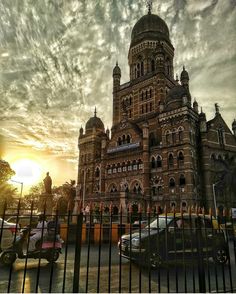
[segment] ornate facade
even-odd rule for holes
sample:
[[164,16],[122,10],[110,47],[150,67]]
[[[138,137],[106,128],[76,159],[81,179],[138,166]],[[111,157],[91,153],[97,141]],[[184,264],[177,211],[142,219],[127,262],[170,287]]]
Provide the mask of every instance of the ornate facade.
[[133,27],[128,57],[130,72],[130,81],[120,85],[121,71],[117,63],[113,71],[113,119],[111,131],[105,130],[102,120],[95,114],[86,122],[85,131],[80,128],[79,144],[78,192],[84,204],[90,201],[112,201],[117,204],[129,201],[134,202],[142,201],[154,205],[185,206],[214,201],[212,187],[215,180],[213,174],[212,157],[231,158],[236,155],[236,122],[233,123],[233,134],[229,129],[219,112],[219,107],[215,104],[216,112],[215,117],[207,122],[205,114],[199,111],[197,102],[192,100],[189,85],[189,75],[184,66],[179,79],[174,77],[173,61],[174,55],[174,49],[169,36],[169,30],[164,20],[148,11]]

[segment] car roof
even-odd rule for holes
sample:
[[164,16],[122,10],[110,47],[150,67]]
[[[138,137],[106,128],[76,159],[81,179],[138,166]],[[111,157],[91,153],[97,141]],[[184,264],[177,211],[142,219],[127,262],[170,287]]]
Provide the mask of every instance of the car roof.
[[161,217],[175,218],[177,217],[180,218],[178,217],[189,218],[197,218],[197,217],[210,219],[215,220],[215,217],[212,215],[205,214],[187,213],[182,213],[178,212],[174,213],[173,212],[169,212],[167,213],[163,213],[158,216]]

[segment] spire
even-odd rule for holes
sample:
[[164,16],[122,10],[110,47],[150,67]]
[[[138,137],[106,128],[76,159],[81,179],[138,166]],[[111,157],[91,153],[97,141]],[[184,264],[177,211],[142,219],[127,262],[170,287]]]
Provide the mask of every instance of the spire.
[[116,61],[116,66],[118,66],[118,61]]
[[96,117],[97,114],[96,107],[95,105],[94,117]]
[[179,78],[177,73],[176,75],[176,80],[177,84],[179,82]]
[[151,14],[152,6],[153,2],[152,4],[152,0],[147,0],[146,3],[146,5],[148,9],[148,14]]
[[218,103],[215,103],[215,107],[216,115],[220,113],[219,111],[219,107]]

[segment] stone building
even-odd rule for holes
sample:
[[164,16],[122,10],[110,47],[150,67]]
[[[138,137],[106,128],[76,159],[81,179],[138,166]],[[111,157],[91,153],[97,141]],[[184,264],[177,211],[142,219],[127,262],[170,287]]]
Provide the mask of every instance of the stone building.
[[142,16],[133,27],[128,55],[128,62],[130,70],[130,82],[120,84],[121,70],[117,63],[113,71],[113,118],[111,130],[105,131],[103,121],[97,116],[96,109],[93,117],[88,120],[84,129],[80,128],[79,143],[78,193],[85,204],[92,200],[98,202],[102,201],[106,203],[112,201],[117,205],[128,202],[135,203],[141,202],[153,205],[184,207],[198,203],[212,205],[214,201],[213,185],[215,180],[212,160],[231,158],[236,155],[236,124],[234,120],[232,133],[222,118],[217,103],[215,117],[208,122],[204,113],[198,109],[198,102],[192,99],[189,86],[190,80],[187,71],[184,66],[179,79],[175,78],[173,65],[174,49],[170,39],[168,27],[163,19],[149,11],[147,15]]

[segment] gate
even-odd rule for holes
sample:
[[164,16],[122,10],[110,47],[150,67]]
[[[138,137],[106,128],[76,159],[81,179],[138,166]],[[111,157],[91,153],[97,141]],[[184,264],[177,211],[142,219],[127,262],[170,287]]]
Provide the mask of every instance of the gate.
[[[19,230],[28,225],[26,232],[31,233],[37,224],[34,220],[38,217],[33,208],[33,203],[28,211],[22,208],[19,201],[17,208],[9,210],[6,206],[0,222],[0,242],[1,246],[0,261],[0,292],[17,292],[21,293],[40,292],[72,292],[76,293],[83,292],[156,292],[191,292],[234,292],[236,288],[235,278],[236,274],[236,223],[230,211],[225,211],[219,221],[212,215],[211,210],[206,212],[203,208],[189,208],[188,211],[168,212],[165,208],[164,213],[159,214],[157,209],[152,212],[149,208],[143,212],[140,206],[134,217],[131,205],[127,211],[121,207],[118,213],[114,216],[112,206],[105,210],[101,204],[99,211],[94,212],[91,206],[88,214],[72,215],[69,210],[65,215],[55,211],[54,215],[43,214],[47,221],[53,219],[55,226],[50,240],[47,225],[41,228],[41,236],[39,242],[51,242],[52,250],[57,249],[56,244],[60,241],[57,229],[60,225],[60,236],[64,241],[62,251],[57,262],[52,262],[52,255],[47,256],[41,244],[34,252],[30,252],[30,234],[24,235],[24,241],[21,245],[22,230],[20,235]],[[15,252],[17,258],[14,264],[8,257],[8,264],[2,264],[7,261],[6,252]],[[22,248],[22,254],[18,248]]]

